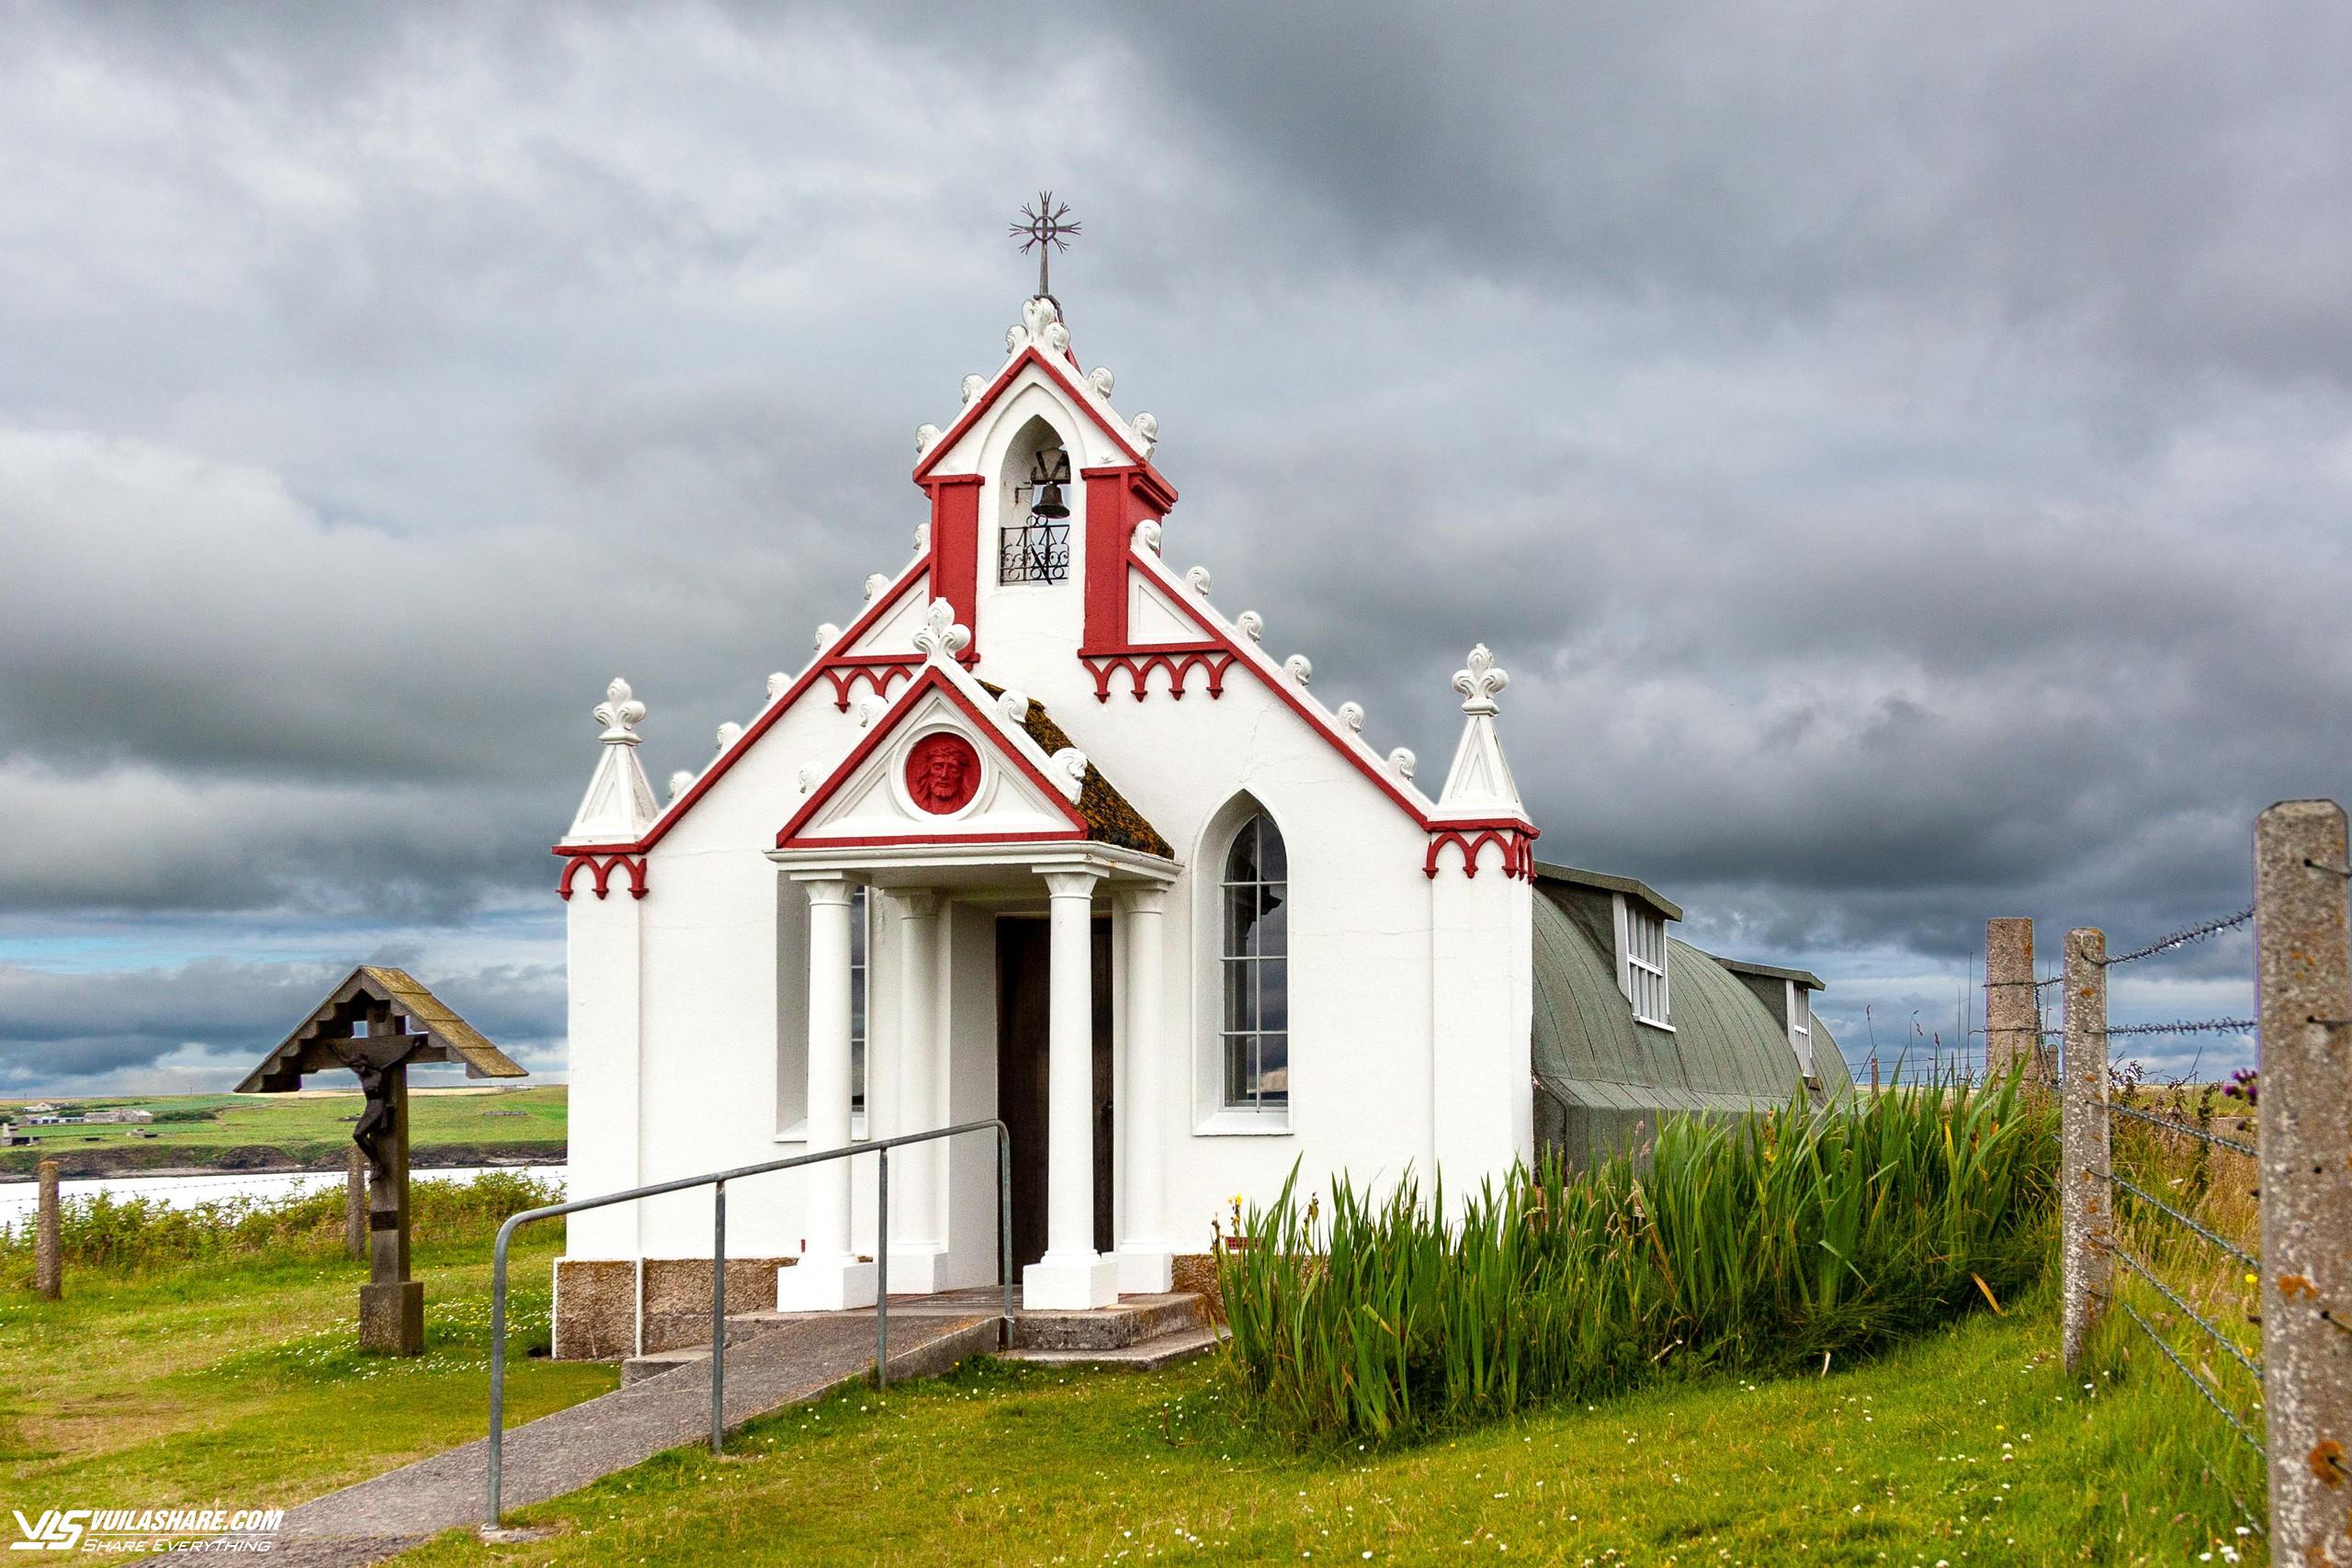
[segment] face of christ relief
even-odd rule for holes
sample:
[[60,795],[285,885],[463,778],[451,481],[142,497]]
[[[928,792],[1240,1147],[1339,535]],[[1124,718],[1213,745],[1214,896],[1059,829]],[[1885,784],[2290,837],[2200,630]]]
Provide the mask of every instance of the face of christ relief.
[[904,777],[909,795],[920,808],[934,815],[948,815],[961,809],[977,795],[981,767],[977,752],[964,738],[951,733],[935,733],[918,739],[908,754]]

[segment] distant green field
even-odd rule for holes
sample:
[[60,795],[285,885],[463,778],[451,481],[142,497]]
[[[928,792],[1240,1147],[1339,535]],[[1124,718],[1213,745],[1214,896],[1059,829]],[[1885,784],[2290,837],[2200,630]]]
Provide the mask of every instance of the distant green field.
[[[348,1093],[257,1096],[220,1095],[130,1097],[49,1101],[65,1114],[127,1108],[148,1111],[155,1119],[145,1123],[28,1126],[21,1122],[28,1101],[0,1101],[0,1119],[13,1119],[36,1143],[0,1150],[0,1172],[29,1173],[41,1158],[56,1158],[66,1176],[143,1169],[196,1168],[234,1169],[341,1168],[363,1101],[356,1089]],[[501,1090],[416,1091],[411,1098],[413,1154],[420,1165],[561,1161],[565,1150],[568,1091],[563,1085]]]

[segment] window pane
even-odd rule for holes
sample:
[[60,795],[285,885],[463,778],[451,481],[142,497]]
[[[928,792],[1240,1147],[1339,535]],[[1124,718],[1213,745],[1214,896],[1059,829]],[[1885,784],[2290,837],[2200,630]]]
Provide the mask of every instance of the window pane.
[[1236,1105],[1247,1103],[1254,1097],[1254,1081],[1250,1069],[1254,1038],[1248,1035],[1227,1037],[1227,1077],[1226,1099],[1227,1103]]
[[1260,889],[1254,886],[1227,886],[1224,891],[1225,913],[1223,924],[1225,935],[1224,956],[1240,956],[1253,952],[1252,939],[1257,920]]
[[1260,818],[1252,818],[1237,833],[1227,857],[1225,878],[1227,883],[1253,883],[1260,880],[1257,852],[1257,830]]
[[1287,1012],[1286,960],[1279,958],[1259,960],[1255,965],[1258,972],[1258,1027],[1268,1030],[1287,1030]]
[[1223,1027],[1227,1032],[1250,1031],[1260,1026],[1257,1002],[1256,963],[1247,960],[1227,960],[1225,966],[1225,1012]]
[[1276,1105],[1287,1103],[1287,1038],[1285,1033],[1272,1032],[1259,1036],[1259,1089],[1262,1103]]
[[1258,843],[1258,860],[1261,879],[1267,882],[1277,883],[1286,880],[1286,850],[1279,831],[1268,818],[1261,815],[1256,818]]

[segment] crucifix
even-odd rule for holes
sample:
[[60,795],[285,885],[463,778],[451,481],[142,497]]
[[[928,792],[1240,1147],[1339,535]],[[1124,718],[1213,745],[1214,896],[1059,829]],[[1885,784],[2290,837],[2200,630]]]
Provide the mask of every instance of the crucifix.
[[294,1091],[310,1073],[346,1068],[358,1077],[364,1101],[352,1135],[368,1164],[369,1279],[360,1289],[359,1345],[365,1350],[402,1356],[423,1351],[423,1283],[411,1278],[408,1066],[413,1063],[463,1062],[469,1077],[521,1077],[525,1072],[412,977],[398,969],[363,965],[354,973],[238,1087],[238,1093]]
[[1035,205],[1024,204],[1022,209],[1023,221],[1012,223],[1009,228],[1010,236],[1023,241],[1019,249],[1023,254],[1034,249],[1037,252],[1040,268],[1037,296],[1050,298],[1048,265],[1050,254],[1057,249],[1066,252],[1069,248],[1066,237],[1080,234],[1080,223],[1068,220],[1070,209],[1067,203],[1056,203],[1051,191],[1039,191]]

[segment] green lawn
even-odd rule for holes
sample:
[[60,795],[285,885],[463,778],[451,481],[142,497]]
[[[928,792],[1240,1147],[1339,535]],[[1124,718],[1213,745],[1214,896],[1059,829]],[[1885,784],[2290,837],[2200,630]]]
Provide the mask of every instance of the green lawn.
[[[30,1171],[41,1157],[57,1157],[71,1175],[78,1164],[103,1159],[107,1169],[213,1166],[230,1156],[230,1164],[244,1167],[290,1164],[340,1168],[363,1101],[356,1087],[348,1093],[291,1095],[129,1097],[71,1102],[74,1111],[121,1108],[147,1109],[160,1119],[138,1126],[154,1138],[135,1137],[127,1124],[18,1127],[38,1141],[32,1145],[0,1150],[0,1170]],[[411,1096],[412,1149],[422,1153],[509,1156],[520,1153],[555,1161],[563,1158],[569,1092],[563,1085],[493,1091],[424,1091]],[[23,1100],[0,1105],[0,1119],[22,1115]]]
[[1399,1449],[1296,1454],[1260,1444],[1224,1417],[1216,1372],[1201,1364],[1148,1377],[1056,1373],[989,1363],[877,1397],[864,1390],[752,1424],[730,1461],[683,1450],[515,1517],[561,1532],[534,1546],[489,1548],[453,1533],[403,1563],[1083,1562],[1177,1558],[1213,1562],[1455,1562],[1469,1557],[1566,1563],[2035,1563],[2260,1561],[2259,1538],[2237,1535],[2232,1488],[2259,1510],[2259,1478],[2183,1384],[2147,1381],[2135,1361],[2084,1381],[2063,1378],[2049,1353],[2056,1333],[2046,1306],[2034,1303],[2006,1320],[1982,1314],[1863,1366],[1768,1382],[1704,1379]]
[[[487,1417],[488,1229],[456,1242],[418,1246],[415,1269],[426,1287],[427,1355],[410,1359],[359,1356],[352,1347],[363,1264],[316,1260],[193,1265],[125,1278],[71,1272],[65,1300],[50,1303],[19,1288],[0,1292],[0,1508],[288,1505],[481,1436]],[[537,1416],[616,1386],[615,1367],[527,1359],[525,1349],[548,1338],[550,1258],[560,1250],[561,1227],[549,1224],[516,1248],[510,1325],[509,1420]]]
[[[2117,1563],[2262,1560],[2257,1540],[2235,1535],[2234,1497],[2259,1510],[2259,1472],[2178,1378],[2131,1347],[2129,1325],[2109,1337],[2103,1371],[2072,1381],[2056,1371],[2048,1304],[2035,1300],[1973,1318],[1866,1364],[1774,1382],[1701,1379],[1401,1448],[1291,1452],[1236,1428],[1208,1364],[1147,1377],[1057,1373],[985,1362],[877,1397],[862,1390],[752,1424],[726,1461],[684,1449],[519,1517],[562,1532],[537,1545],[489,1549],[452,1535],[404,1562],[1066,1562],[1125,1560],[1435,1562],[1478,1554],[1533,1562]],[[357,1265],[304,1261],[184,1268],[111,1280],[84,1273],[59,1304],[12,1289],[0,1299],[0,1507],[287,1505],[480,1435],[487,1393],[484,1237],[421,1246],[431,1353],[413,1362],[359,1357],[349,1348]],[[509,1400],[518,1421],[613,1387],[614,1368],[529,1359],[546,1334],[550,1233],[519,1255]]]

